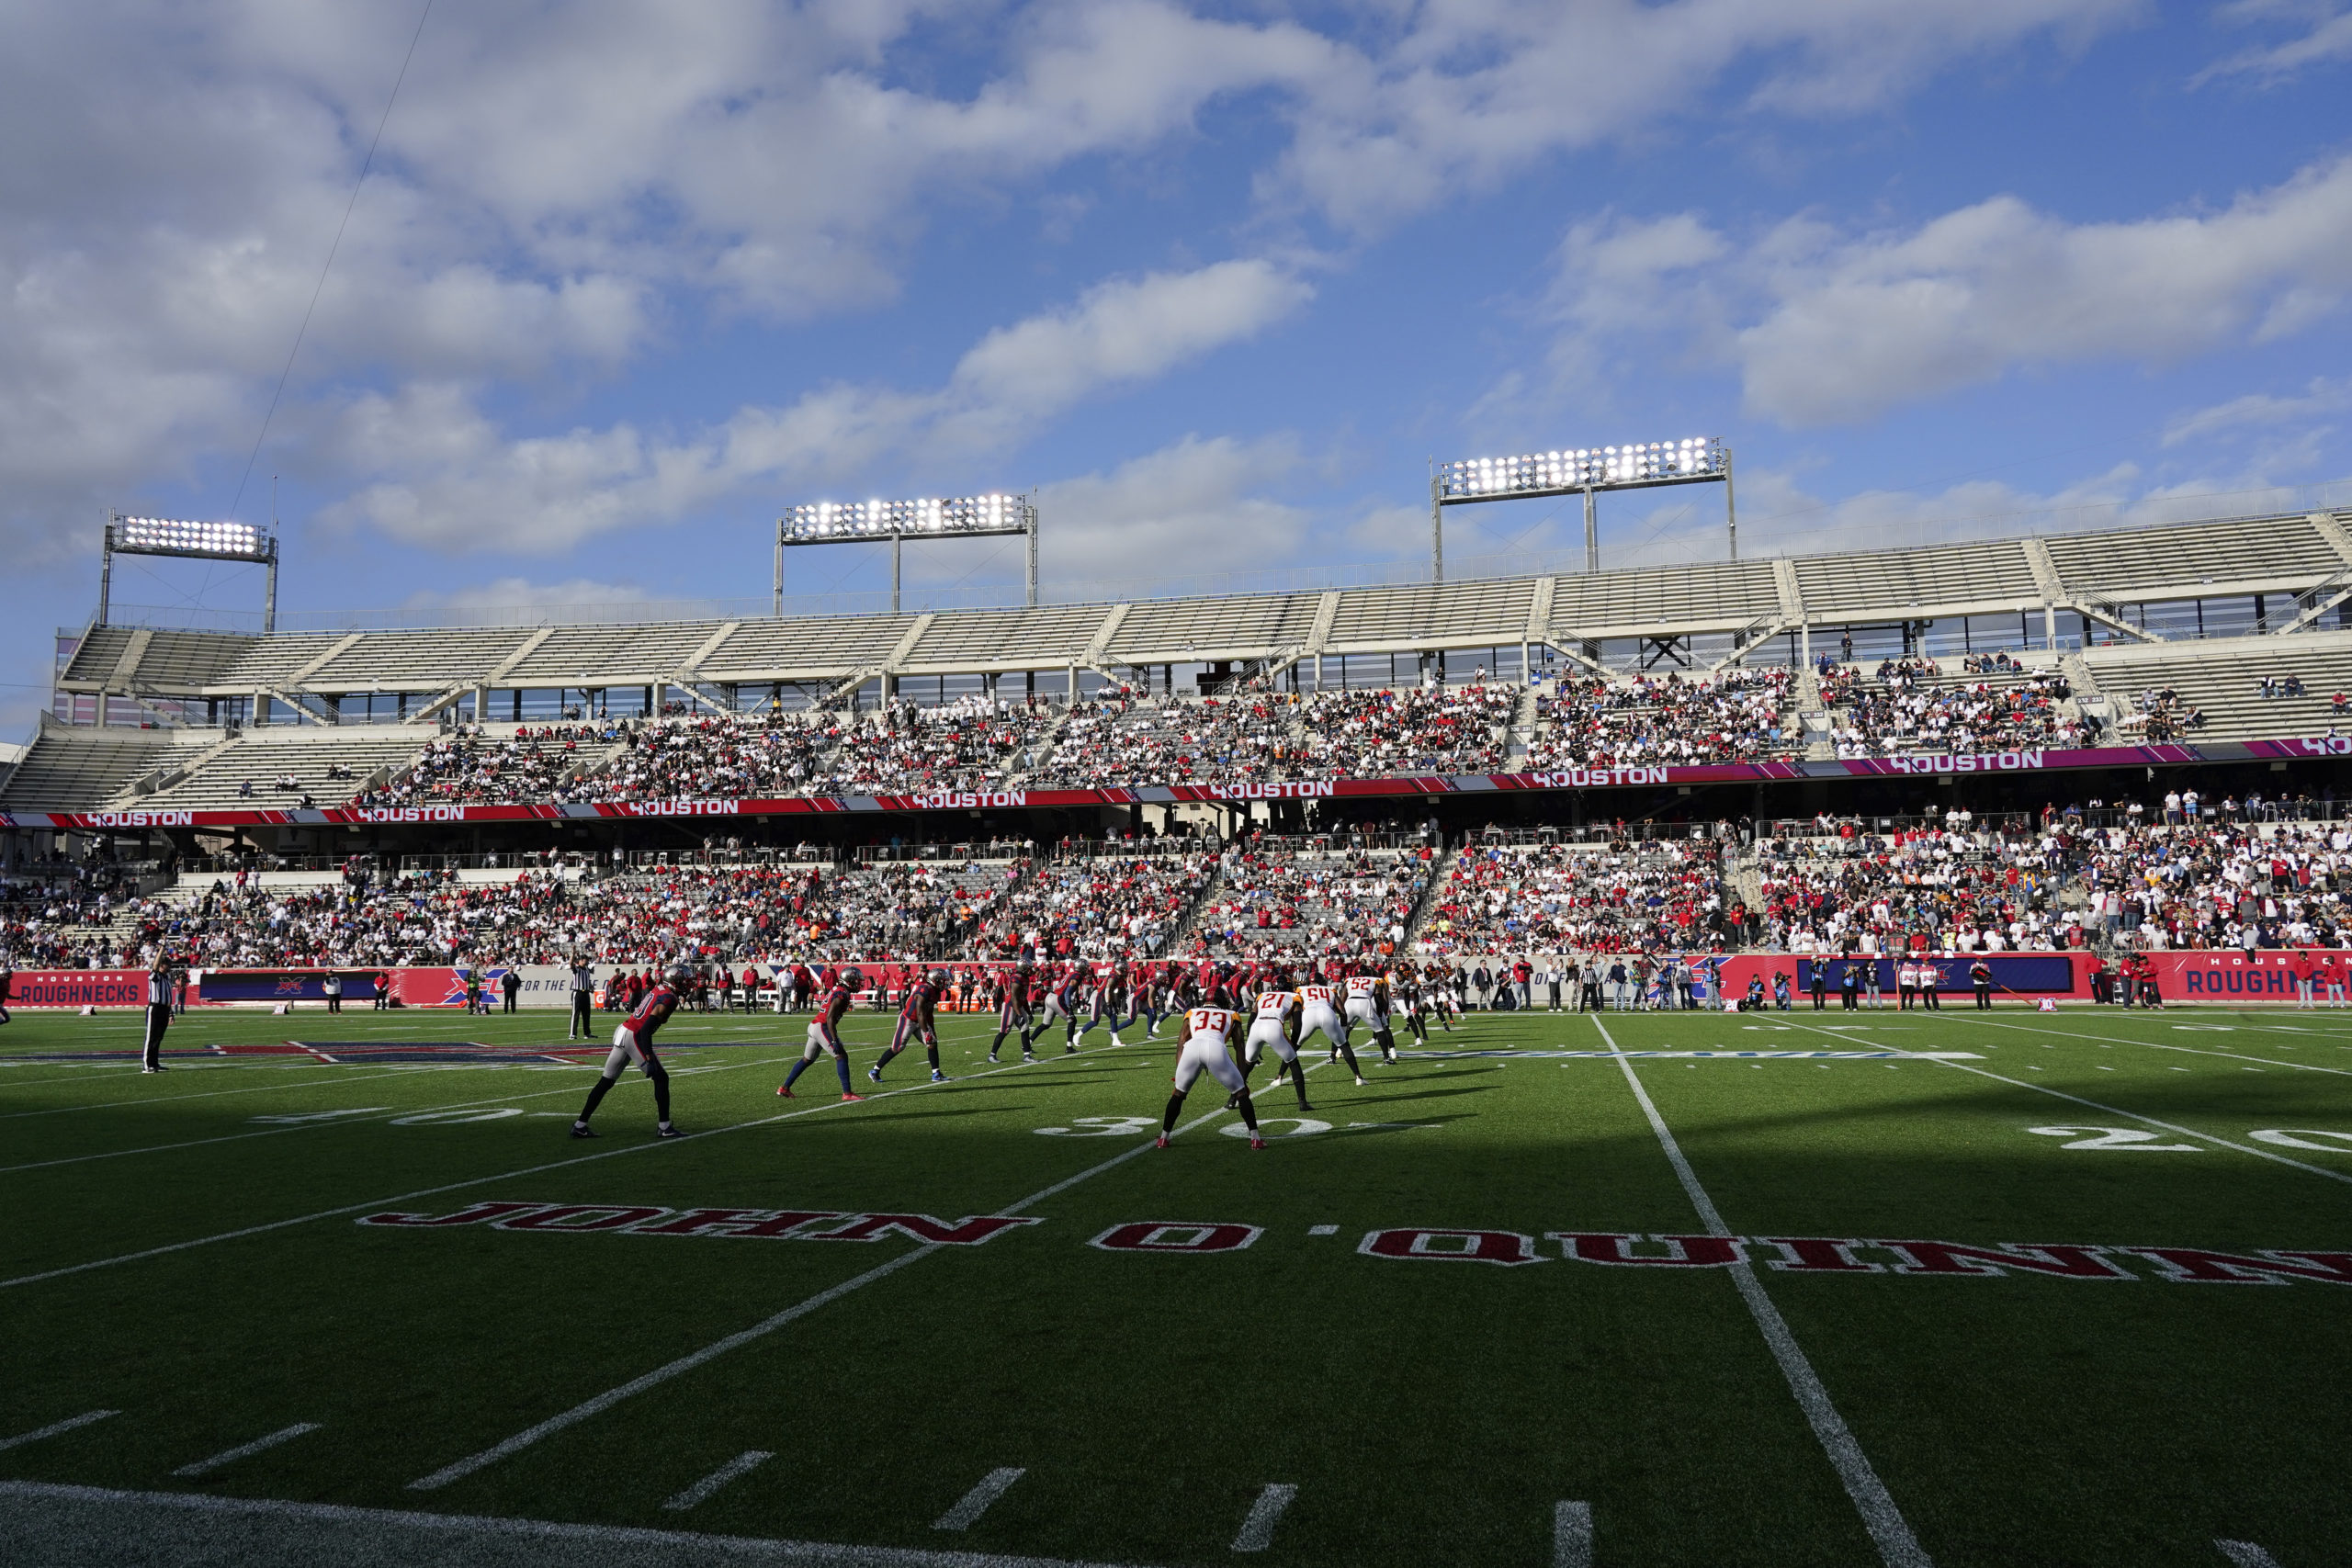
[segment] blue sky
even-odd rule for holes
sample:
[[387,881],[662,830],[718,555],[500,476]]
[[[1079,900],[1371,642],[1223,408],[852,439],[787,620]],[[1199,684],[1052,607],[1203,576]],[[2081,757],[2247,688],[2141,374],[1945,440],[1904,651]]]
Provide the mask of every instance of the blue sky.
[[[11,563],[0,723],[15,738],[40,702],[49,630],[87,618],[105,510],[228,515],[314,289],[317,305],[234,514],[261,521],[277,475],[288,613],[390,608],[461,617],[481,604],[763,597],[772,517],[795,500],[1038,487],[1049,587],[1135,589],[1172,579],[1424,560],[1429,458],[1717,434],[1738,454],[1743,553],[1821,550],[2282,503],[2352,474],[2352,6],[2344,0],[1898,0],[1019,5],[925,0],[761,6],[444,4],[358,8],[253,0],[219,6],[9,5],[0,92],[0,514]],[[1603,559],[1624,565],[1721,553],[1718,498],[1688,490],[1620,498],[1604,509]],[[1554,561],[1578,544],[1576,509],[1519,504],[1457,513],[1448,558]],[[129,569],[119,601],[246,608],[259,589],[190,568]],[[910,556],[915,595],[1017,581],[1018,550],[979,544]],[[879,552],[799,551],[792,592],[867,593],[884,581]]]

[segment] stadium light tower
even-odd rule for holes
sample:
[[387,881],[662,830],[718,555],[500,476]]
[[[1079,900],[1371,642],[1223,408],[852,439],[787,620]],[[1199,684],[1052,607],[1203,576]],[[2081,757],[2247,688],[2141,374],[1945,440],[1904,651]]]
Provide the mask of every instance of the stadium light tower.
[[1038,588],[1037,510],[1030,496],[991,492],[972,497],[842,503],[820,502],[793,506],[778,520],[775,545],[774,614],[781,617],[786,547],[888,541],[891,550],[891,611],[896,614],[900,608],[901,547],[904,538],[1023,535],[1027,536],[1026,603],[1035,606]]
[[133,517],[111,512],[105,528],[97,625],[108,624],[112,562],[117,554],[198,558],[266,565],[267,569],[264,633],[274,632],[279,544],[275,535],[244,524]]
[[1443,581],[1442,518],[1445,506],[1581,493],[1584,497],[1587,571],[1600,570],[1595,495],[1600,491],[1710,482],[1724,483],[1731,559],[1737,559],[1731,452],[1718,438],[1705,437],[1597,448],[1566,449],[1506,457],[1469,459],[1435,465],[1431,478],[1432,580]]

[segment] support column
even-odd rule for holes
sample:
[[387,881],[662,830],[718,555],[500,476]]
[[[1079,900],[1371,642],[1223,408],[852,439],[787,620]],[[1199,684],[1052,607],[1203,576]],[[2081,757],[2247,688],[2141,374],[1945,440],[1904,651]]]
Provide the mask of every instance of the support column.
[[1442,542],[1442,503],[1440,479],[1433,473],[1430,483],[1430,493],[1432,578],[1433,583],[1443,583]]
[[[894,532],[891,541],[890,610],[893,615],[900,612],[900,598],[902,536]],[[1031,602],[1034,605],[1034,592]]]
[[1597,573],[1600,569],[1600,557],[1597,534],[1597,512],[1594,488],[1588,486],[1583,491],[1586,547],[1586,570],[1588,573]]
[[1026,605],[1035,609],[1038,601],[1038,538],[1037,521],[1033,509],[1027,525]]
[[1733,457],[1729,447],[1724,449],[1724,480],[1725,488],[1727,534],[1729,546],[1729,558],[1735,562],[1738,559],[1733,479]]
[[774,550],[774,582],[772,615],[776,618],[781,618],[785,550],[784,533],[784,522],[780,517],[777,522]]

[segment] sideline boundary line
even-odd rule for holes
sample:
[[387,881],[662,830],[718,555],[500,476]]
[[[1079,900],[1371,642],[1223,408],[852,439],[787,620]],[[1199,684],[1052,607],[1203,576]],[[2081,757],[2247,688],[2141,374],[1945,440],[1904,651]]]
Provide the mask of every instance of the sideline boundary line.
[[[945,1248],[946,1243],[926,1243],[767,1317],[546,1419],[492,1446],[407,1483],[410,1491],[434,1491],[463,1478],[628,1399],[762,1337],[850,1293]],[[1012,1216],[1156,1147],[1157,1133],[1153,1142],[1141,1142],[1077,1174],[993,1212],[996,1216]],[[1227,1113],[1220,1107],[1174,1131],[1178,1136]]]
[[2276,1066],[2352,1077],[2352,1070],[2266,1057],[2251,1057],[2240,1053],[2211,1050],[2163,1042],[2137,1040],[2127,1036],[2110,1037],[2001,1022],[1996,1020],[1977,1018],[1971,1021],[1984,1025],[2014,1031],[2050,1034],[2109,1045],[2135,1045],[2146,1048],[2211,1055],[2226,1059],[2259,1062],[2267,1066]]
[[[1932,1562],[1865,1455],[1794,1337],[1748,1264],[1742,1260],[1727,1269],[1807,1420],[1888,1568],[1932,1568]],[[1618,1056],[1618,1064],[1688,1198],[1711,1235],[1726,1237],[1732,1235],[1634,1069],[1600,1018],[1594,1017],[1595,1027]]]
[[[1,1291],[275,1231],[499,1181],[520,1179],[587,1163],[662,1148],[676,1148],[678,1144],[650,1141],[520,1168],[483,1175],[217,1234],[0,1280]],[[838,1109],[846,1102],[831,1101],[773,1116],[719,1126],[682,1141],[685,1144]],[[1033,1065],[1016,1063],[938,1084],[924,1082],[865,1096],[866,1103],[998,1075]]]
[[[154,1493],[36,1482],[0,1481],[0,1503],[103,1505],[231,1518],[272,1518],[350,1527],[374,1539],[399,1529],[452,1536],[573,1544],[587,1548],[637,1547],[667,1549],[673,1556],[690,1548],[714,1558],[820,1568],[1122,1568],[1069,1560],[738,1537],[694,1532],[245,1498],[191,1493]],[[159,1549],[184,1543],[157,1541]],[[131,1540],[144,1535],[123,1532]]]

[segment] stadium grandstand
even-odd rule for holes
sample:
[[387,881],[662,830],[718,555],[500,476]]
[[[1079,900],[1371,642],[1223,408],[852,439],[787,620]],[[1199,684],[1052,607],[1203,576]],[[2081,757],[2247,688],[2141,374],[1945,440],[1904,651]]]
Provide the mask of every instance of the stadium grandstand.
[[[636,875],[688,865],[927,863],[931,871],[794,892],[820,932],[864,931],[919,955],[1011,951],[1054,909],[1104,884],[1125,892],[1061,919],[1085,953],[1256,951],[1312,932],[1314,944],[1450,954],[1523,931],[1694,932],[1730,942],[1796,940],[1875,892],[1856,869],[1773,847],[1770,822],[2037,824],[2052,811],[2156,810],[2168,795],[2294,804],[2297,819],[2332,818],[2352,680],[2352,514],[2317,512],[1876,552],[1313,592],[885,615],[243,635],[101,624],[62,635],[53,705],[0,785],[0,834],[11,870],[105,860],[146,895],[240,866],[304,876],[365,861],[382,887],[427,870],[512,880],[524,866]],[[2083,924],[2080,904],[2021,911],[1987,894],[1971,912],[2050,943]],[[1624,846],[1690,834],[1743,844],[1697,883],[1691,857]],[[2016,854],[1971,843],[1961,856],[2006,890]],[[1109,878],[1048,869],[1107,852],[1138,858]],[[1916,890],[1917,849],[1871,872]],[[1471,865],[1445,858],[1499,836],[1508,852]]]

